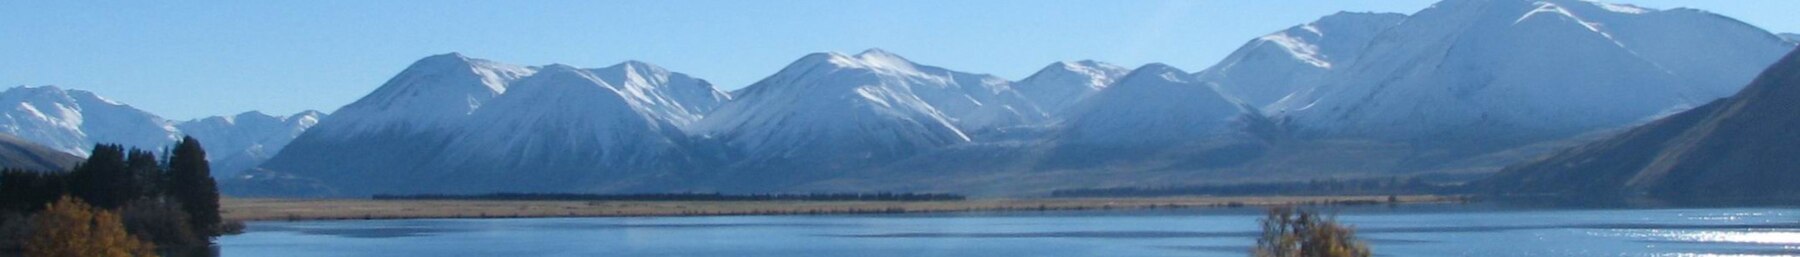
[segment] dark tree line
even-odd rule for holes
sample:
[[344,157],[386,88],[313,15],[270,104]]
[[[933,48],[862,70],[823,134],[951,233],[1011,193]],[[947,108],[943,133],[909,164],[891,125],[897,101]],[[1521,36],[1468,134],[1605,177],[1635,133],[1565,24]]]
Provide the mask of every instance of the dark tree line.
[[1314,180],[1299,182],[1255,183],[1187,186],[1091,188],[1083,189],[1064,189],[1052,191],[1052,197],[1150,197],[1173,196],[1306,196],[1329,195],[1382,195],[1405,194],[1439,194],[1454,193],[1461,188],[1455,186],[1430,183],[1417,178],[1387,178],[1389,179],[1325,180]]
[[[181,140],[168,152],[167,159],[158,159],[154,152],[108,144],[96,145],[87,160],[66,172],[49,172],[18,170],[0,170],[0,219],[0,223],[19,222],[19,218],[35,214],[65,195],[74,197],[97,208],[120,213],[125,227],[132,235],[166,246],[192,246],[209,244],[212,238],[237,230],[239,225],[224,223],[219,210],[219,197],[216,183],[211,177],[204,150],[195,139],[189,137]],[[15,241],[17,236],[0,232],[0,240]]]
[[957,201],[966,200],[965,196],[950,194],[916,193],[825,193],[803,194],[758,194],[732,195],[716,193],[665,193],[643,194],[582,194],[560,193],[493,193],[495,194],[461,195],[427,194],[415,195],[374,195],[372,199],[383,200],[556,200],[579,201]]

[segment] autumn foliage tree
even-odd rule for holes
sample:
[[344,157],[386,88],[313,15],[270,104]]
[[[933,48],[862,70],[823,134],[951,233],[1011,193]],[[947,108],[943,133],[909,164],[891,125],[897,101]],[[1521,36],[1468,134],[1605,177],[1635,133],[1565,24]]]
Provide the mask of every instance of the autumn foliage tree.
[[1287,207],[1273,208],[1260,222],[1263,231],[1251,253],[1252,257],[1370,257],[1371,252],[1365,243],[1356,238],[1354,229],[1340,224],[1333,218],[1322,216],[1314,212]]
[[25,255],[37,257],[143,257],[156,256],[153,244],[139,239],[128,234],[122,224],[118,215],[111,212],[91,206],[73,197],[64,197],[50,205],[43,211],[33,216],[31,232],[25,243]]

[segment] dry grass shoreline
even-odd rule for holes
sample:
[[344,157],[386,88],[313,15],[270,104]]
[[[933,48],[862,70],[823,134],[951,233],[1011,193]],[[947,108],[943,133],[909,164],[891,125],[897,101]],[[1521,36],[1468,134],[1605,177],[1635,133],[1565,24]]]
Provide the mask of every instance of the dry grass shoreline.
[[[1389,204],[1387,196],[1261,196],[1253,197],[1090,198],[1014,199],[975,199],[963,201],[904,202],[824,201],[734,201],[718,202],[696,201],[498,201],[476,200],[375,200],[353,199],[224,199],[222,208],[226,219],[244,221],[354,220],[375,219],[598,217],[770,215],[797,215],[1032,211],[1186,208],[1202,208],[1287,205],[1334,205]],[[1462,202],[1467,198],[1458,196],[1411,195],[1396,197],[1394,204]]]

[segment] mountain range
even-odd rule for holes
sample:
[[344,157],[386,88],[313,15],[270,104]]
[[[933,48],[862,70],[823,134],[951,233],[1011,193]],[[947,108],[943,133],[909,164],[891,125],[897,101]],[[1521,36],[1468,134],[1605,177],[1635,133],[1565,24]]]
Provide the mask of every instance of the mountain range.
[[1418,176],[1451,181],[1468,181],[1562,148],[1603,140],[1618,132],[1730,96],[1796,45],[1793,40],[1720,15],[1692,9],[1657,10],[1627,5],[1571,0],[1447,0],[1413,14],[1344,12],[1253,39],[1213,66],[1192,73],[1161,63],[1128,68],[1091,60],[1055,62],[1020,80],[923,64],[877,48],[854,54],[826,52],[803,55],[775,74],[728,93],[705,80],[635,60],[597,69],[555,64],[533,66],[509,64],[450,53],[420,59],[367,95],[327,116],[314,111],[282,117],[251,113],[176,123],[80,91],[17,87],[0,100],[23,103],[8,114],[12,134],[75,154],[94,141],[156,146],[188,132],[207,143],[219,165],[242,165],[247,172],[224,181],[229,192],[248,195],[351,196],[418,193],[719,191],[724,192],[920,191],[992,195],[1029,195],[1067,187],[1172,185],[1352,177]]
[[0,92],[0,106],[7,108],[0,111],[0,131],[47,148],[78,156],[86,156],[96,143],[120,144],[130,147],[155,150],[169,147],[183,135],[196,137],[210,151],[209,158],[214,163],[215,177],[228,177],[237,172],[256,166],[273,155],[296,136],[326,115],[316,111],[308,111],[286,116],[272,116],[253,111],[231,116],[206,118],[182,122],[172,121],[134,107],[108,99],[88,91],[58,88],[54,86],[26,87],[20,86]]

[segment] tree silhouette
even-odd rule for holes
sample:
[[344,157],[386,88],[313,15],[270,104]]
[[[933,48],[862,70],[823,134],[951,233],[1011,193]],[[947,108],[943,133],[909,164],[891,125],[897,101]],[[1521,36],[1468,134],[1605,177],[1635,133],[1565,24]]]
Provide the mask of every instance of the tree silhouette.
[[219,197],[216,183],[211,177],[209,164],[206,159],[206,154],[199,141],[191,137],[184,137],[175,147],[169,157],[169,180],[168,193],[181,205],[183,210],[190,216],[188,220],[197,232],[208,237],[218,236],[221,232],[219,228],[222,223],[219,207]]

